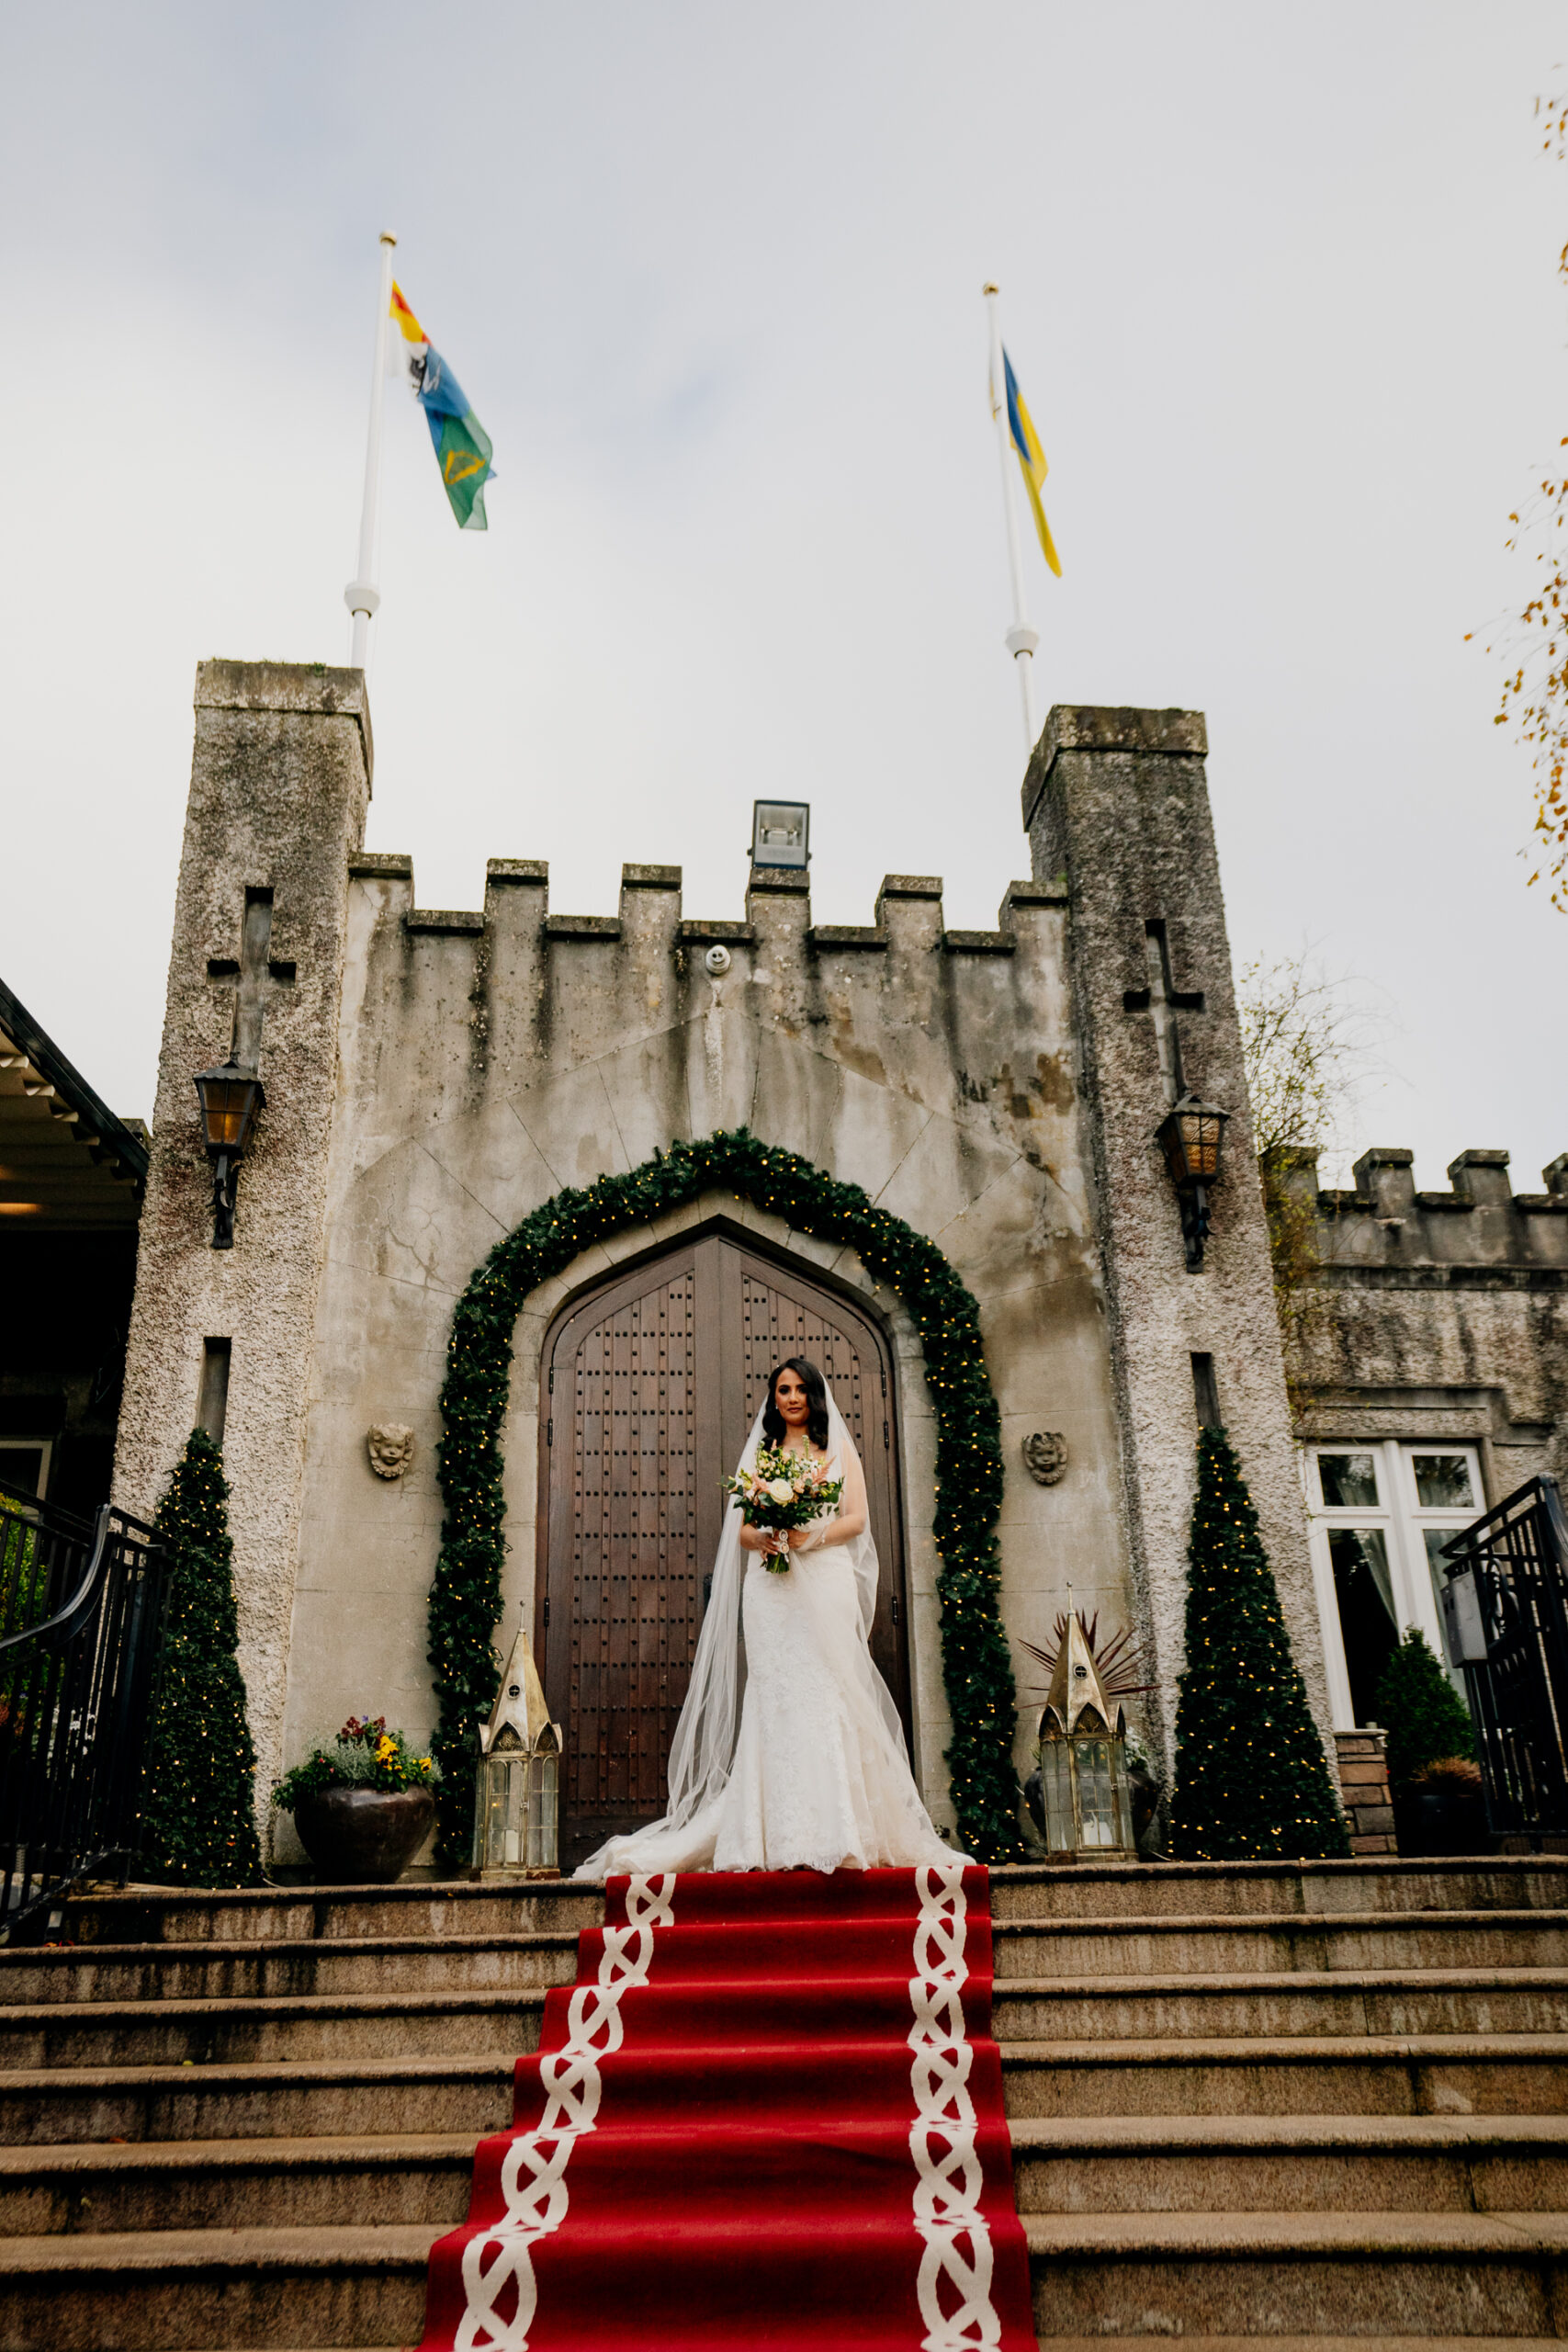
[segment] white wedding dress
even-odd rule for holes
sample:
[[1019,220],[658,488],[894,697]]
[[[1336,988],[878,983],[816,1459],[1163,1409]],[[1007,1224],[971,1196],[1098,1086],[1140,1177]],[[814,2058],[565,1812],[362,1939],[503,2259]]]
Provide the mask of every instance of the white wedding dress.
[[[877,1589],[876,1549],[869,1530],[844,1542],[792,1553],[789,1569],[777,1572],[739,1543],[740,1511],[733,1503],[726,1516],[687,1697],[671,1746],[669,1813],[635,1833],[612,1838],[576,1871],[577,1879],[597,1880],[620,1872],[864,1868],[961,1860],[933,1827],[914,1782],[897,1711],[867,1645]],[[829,1463],[844,1482],[841,1510],[866,1515],[863,1474],[852,1439],[829,1392]],[[751,1464],[762,1432],[760,1413],[740,1460]]]

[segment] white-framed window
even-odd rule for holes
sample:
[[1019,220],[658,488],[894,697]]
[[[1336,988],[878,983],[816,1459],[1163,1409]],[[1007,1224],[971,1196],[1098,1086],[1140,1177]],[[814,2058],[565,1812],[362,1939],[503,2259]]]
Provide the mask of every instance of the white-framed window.
[[15,1438],[0,1436],[0,1479],[41,1499],[46,1491],[53,1441],[35,1437]]
[[[1440,1546],[1486,1510],[1477,1449],[1462,1443],[1329,1442],[1304,1448],[1303,1462],[1314,1580],[1335,1724],[1345,1730],[1378,1720],[1374,1696],[1389,1656],[1408,1625],[1417,1625],[1438,1657],[1447,1660],[1438,1594],[1444,1576]],[[1450,1668],[1462,1696],[1462,1679]]]

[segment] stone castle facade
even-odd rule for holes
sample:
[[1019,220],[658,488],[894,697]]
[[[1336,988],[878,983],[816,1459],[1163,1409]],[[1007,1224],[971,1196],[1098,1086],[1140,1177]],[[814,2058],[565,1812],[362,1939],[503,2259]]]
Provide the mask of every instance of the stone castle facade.
[[[1067,1596],[1143,1639],[1150,1745],[1168,1758],[1182,1654],[1185,1559],[1198,1418],[1219,1410],[1249,1478],[1309,1695],[1331,1755],[1345,1707],[1332,1688],[1322,1578],[1278,1336],[1198,714],[1080,708],[1053,710],[1022,786],[1029,877],[999,883],[994,932],[947,930],[938,877],[887,876],[866,926],[815,926],[805,876],[755,867],[741,919],[687,916],[677,867],[626,866],[615,918],[553,912],[542,865],[492,859],[481,910],[422,910],[409,859],[363,851],[374,752],[360,672],[211,661],[197,671],[195,749],[116,1478],[118,1499],[150,1513],[222,1362],[243,1668],[265,1781],[353,1711],[383,1712],[420,1736],[433,1719],[424,1613],[440,1537],[439,1400],[455,1301],[492,1245],[558,1191],[637,1167],[677,1140],[741,1127],[856,1185],[938,1245],[976,1299],[1006,1442],[1002,1616],[1013,1639],[1045,1643]],[[1562,1162],[1541,1201],[1495,1204],[1498,1155],[1467,1155],[1471,1212],[1389,1224],[1398,1155],[1386,1155],[1330,1222],[1331,1331],[1313,1369],[1314,1429],[1347,1445],[1374,1422],[1390,1444],[1473,1423],[1487,1453],[1483,1488],[1562,1443]],[[540,1485],[543,1350],[564,1308],[700,1230],[740,1232],[766,1264],[799,1268],[881,1333],[893,1377],[915,1767],[938,1820],[949,1819],[931,1518],[933,1416],[913,1323],[854,1258],[724,1193],[599,1249],[528,1300],[517,1326],[503,1445],[510,1549],[502,1628],[537,1607]],[[241,1174],[235,1248],[214,1251],[193,1074],[229,1055],[238,1006],[258,1046],[267,1103]],[[1224,1105],[1232,1115],[1204,1266],[1191,1272],[1156,1130],[1183,1089]],[[1427,1230],[1485,1234],[1507,1281],[1425,1280]],[[409,1468],[378,1476],[366,1434],[387,1426],[413,1431]],[[1059,1438],[1060,1476],[1031,1476],[1025,1442]],[[1414,1352],[1397,1336],[1411,1311],[1432,1316]],[[1017,1649],[1021,1689],[1042,1677]]]

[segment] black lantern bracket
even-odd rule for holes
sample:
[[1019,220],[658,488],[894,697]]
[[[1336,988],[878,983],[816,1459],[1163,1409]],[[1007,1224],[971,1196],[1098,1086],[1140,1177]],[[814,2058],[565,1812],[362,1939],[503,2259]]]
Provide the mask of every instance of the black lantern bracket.
[[1156,1134],[1178,1197],[1188,1271],[1201,1271],[1210,1227],[1209,1195],[1223,1175],[1224,1130],[1231,1114],[1189,1092],[1179,1100]]
[[214,1168],[212,1193],[213,1249],[233,1248],[238,1166],[249,1146],[256,1117],[266,1101],[258,1071],[231,1062],[197,1074],[194,1080],[202,1111],[205,1148]]

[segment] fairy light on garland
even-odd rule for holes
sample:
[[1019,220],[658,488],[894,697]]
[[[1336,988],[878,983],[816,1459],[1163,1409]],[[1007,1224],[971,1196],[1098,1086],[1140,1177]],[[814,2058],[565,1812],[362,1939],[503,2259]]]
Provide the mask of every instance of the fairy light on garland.
[[1172,1854],[1181,1860],[1323,1859],[1348,1856],[1348,1837],[1280,1609],[1277,1587],[1236,1456],[1223,1430],[1206,1428],[1199,1435],[1197,1488],[1189,1548],[1186,1652],[1176,1724],[1177,1763],[1170,1834]]
[[141,1833],[141,1869],[154,1882],[199,1886],[235,1886],[264,1883],[254,1802],[254,1751],[246,1712],[245,1688],[237,1661],[238,1625],[221,1452],[209,1434],[194,1430],[155,1516],[154,1527],[168,1557],[168,1583],[143,1776],[144,1798]]
[[438,1464],[446,1511],[427,1624],[440,1720],[432,1745],[444,1776],[437,1794],[443,1850],[453,1860],[466,1854],[471,1827],[478,1728],[491,1710],[501,1661],[491,1636],[501,1612],[505,1510],[499,1437],[508,1400],[514,1325],[527,1295],[609,1234],[662,1216],[720,1187],[778,1216],[796,1229],[853,1249],[870,1275],[900,1294],[920,1337],[938,1430],[933,1534],[942,1564],[937,1578],[943,1676],[953,1730],[947,1762],[961,1845],[977,1857],[998,1862],[1021,1856],[1014,1750],[1016,1685],[998,1607],[999,1557],[995,1531],[1004,1488],[999,1416],[985,1364],[976,1305],[942,1253],[927,1238],[873,1203],[859,1186],[836,1181],[796,1155],[765,1146],[743,1128],[674,1146],[635,1170],[556,1194],[494,1248],[457,1301],[449,1339]]

